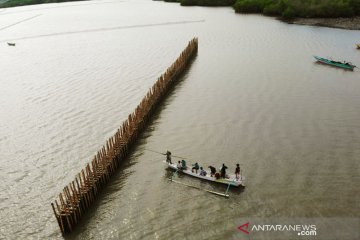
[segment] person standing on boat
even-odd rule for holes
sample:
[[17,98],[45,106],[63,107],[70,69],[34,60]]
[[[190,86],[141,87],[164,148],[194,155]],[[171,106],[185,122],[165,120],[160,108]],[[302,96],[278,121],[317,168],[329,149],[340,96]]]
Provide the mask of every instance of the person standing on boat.
[[172,152],[168,151],[166,153],[166,162],[172,164],[171,157],[171,153]]
[[236,178],[236,180],[239,180],[240,176],[240,168],[239,164],[236,164],[235,174]]
[[221,178],[225,178],[226,176],[226,172],[227,166],[224,165],[226,164],[223,164],[220,171],[221,177]]

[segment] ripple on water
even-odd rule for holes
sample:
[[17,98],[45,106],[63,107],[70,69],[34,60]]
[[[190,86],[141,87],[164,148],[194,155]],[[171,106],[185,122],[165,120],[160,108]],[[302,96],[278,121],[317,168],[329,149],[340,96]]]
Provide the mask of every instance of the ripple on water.
[[[349,72],[315,64],[312,58],[314,54],[342,59],[346,56],[353,62],[360,62],[359,53],[349,47],[359,32],[291,25],[267,17],[235,14],[229,8],[183,8],[178,5],[144,1],[126,2],[69,3],[20,7],[1,12],[0,19],[4,26],[40,13],[40,17],[3,30],[1,39],[36,37],[18,40],[16,48],[3,48],[0,61],[4,64],[0,79],[0,148],[1,152],[0,179],[0,217],[7,220],[0,227],[1,234],[10,239],[44,238],[49,239],[62,238],[49,204],[61,190],[90,159],[120,125],[163,71],[175,60],[187,41],[196,34],[200,40],[199,52],[192,66],[162,106],[162,110],[142,138],[133,155],[123,165],[123,169],[108,186],[88,219],[80,225],[75,239],[141,239],[145,238],[174,239],[232,239],[237,218],[250,216],[309,217],[358,216],[359,208],[358,201],[360,169],[358,165],[359,147],[359,71]],[[159,155],[145,151],[146,148],[162,151],[169,149],[175,155],[184,156],[191,163],[197,160],[205,166],[227,163],[231,172],[239,161],[249,184],[244,191],[231,190],[231,198],[227,200],[169,182]],[[216,191],[224,191],[224,187],[216,186],[179,176],[180,181]],[[179,23],[200,19],[204,22]],[[134,28],[113,28],[120,26],[138,26]],[[92,32],[83,32],[88,29],[99,29]],[[107,12],[107,19],[99,9]],[[78,34],[65,34],[71,30]],[[156,26],[145,26],[153,23],[160,24]]]

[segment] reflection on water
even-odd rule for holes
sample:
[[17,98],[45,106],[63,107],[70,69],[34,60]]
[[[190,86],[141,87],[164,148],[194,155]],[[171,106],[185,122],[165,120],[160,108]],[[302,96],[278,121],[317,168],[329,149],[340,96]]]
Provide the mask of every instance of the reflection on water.
[[[0,229],[0,238],[13,239],[44,238],[62,238],[49,204],[67,183],[71,181],[134,108],[157,78],[179,54],[190,38],[199,36],[199,53],[189,71],[167,99],[120,172],[103,192],[97,203],[70,239],[233,239],[238,218],[248,217],[360,217],[360,168],[358,162],[360,154],[360,111],[360,73],[358,69],[352,72],[315,64],[312,55],[330,56],[360,65],[360,55],[353,44],[360,38],[360,32],[335,29],[290,25],[263,16],[234,14],[232,8],[185,8],[170,3],[147,1],[95,1],[31,6],[8,9],[0,12],[0,60],[2,67],[0,74],[0,215],[3,220]],[[161,156],[146,149],[162,151],[171,150],[174,155],[184,156],[205,166],[226,164],[234,172],[236,163],[241,163],[243,172],[247,179],[247,186],[244,190],[230,189],[230,198],[226,199],[169,182]],[[192,185],[220,192],[227,188],[179,175],[178,179]],[[6,39],[16,39],[16,47],[7,47]]]

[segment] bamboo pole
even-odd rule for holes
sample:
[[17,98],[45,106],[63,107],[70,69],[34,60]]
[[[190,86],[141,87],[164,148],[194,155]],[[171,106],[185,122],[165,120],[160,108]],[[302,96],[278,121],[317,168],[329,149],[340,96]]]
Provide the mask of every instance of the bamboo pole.
[[116,131],[116,133],[106,141],[102,148],[97,152],[91,162],[75,176],[75,180],[65,187],[58,197],[60,203],[55,199],[55,204],[51,203],[52,208],[62,234],[64,235],[72,231],[83,215],[95,200],[96,196],[110,179],[120,165],[122,160],[127,156],[130,148],[144,129],[147,123],[151,117],[157,106],[168,93],[179,77],[190,63],[197,51],[198,47],[198,40],[195,38],[190,41],[185,49],[171,66],[157,79],[155,83],[148,91],[132,113],[129,114],[127,118]]

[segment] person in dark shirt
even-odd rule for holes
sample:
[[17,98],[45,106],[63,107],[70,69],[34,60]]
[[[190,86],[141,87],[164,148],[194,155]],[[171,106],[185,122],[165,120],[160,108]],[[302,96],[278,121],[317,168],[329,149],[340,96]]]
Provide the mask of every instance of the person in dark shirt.
[[166,162],[172,164],[171,157],[171,153],[172,152],[168,151],[166,153]]
[[182,166],[180,161],[179,160],[177,166],[178,170],[182,170]]
[[239,164],[236,164],[235,174],[236,176],[237,181],[240,177],[240,168]]
[[226,164],[223,164],[220,171],[221,177],[221,178],[225,178],[226,176],[226,172],[227,166],[224,165]]
[[211,174],[210,174],[212,178],[214,176],[216,172],[216,168],[212,166],[208,166],[209,169],[210,167]]

